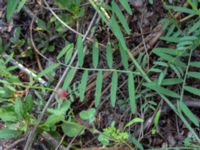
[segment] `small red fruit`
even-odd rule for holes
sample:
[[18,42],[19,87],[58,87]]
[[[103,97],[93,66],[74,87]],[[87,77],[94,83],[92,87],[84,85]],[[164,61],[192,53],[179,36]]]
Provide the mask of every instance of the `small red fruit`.
[[60,99],[66,99],[67,95],[68,95],[66,91],[60,88],[59,88],[56,93],[56,96]]

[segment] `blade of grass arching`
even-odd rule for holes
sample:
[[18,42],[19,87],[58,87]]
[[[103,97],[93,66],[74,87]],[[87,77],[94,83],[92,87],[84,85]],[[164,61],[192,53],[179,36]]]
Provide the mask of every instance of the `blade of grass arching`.
[[132,113],[136,113],[137,110],[136,105],[136,100],[135,91],[135,87],[134,78],[132,73],[128,73],[128,89],[129,95],[130,105],[131,111]]
[[110,69],[111,67],[112,69],[113,60],[112,49],[111,44],[109,41],[106,46],[106,57],[107,63]]
[[49,66],[44,70],[39,73],[37,77],[40,78],[44,76],[53,72],[60,64],[56,63],[57,64],[53,64]]
[[84,99],[84,96],[87,84],[88,76],[88,70],[85,70],[82,77],[79,90],[80,96],[79,94],[80,98],[81,103]]
[[79,34],[77,41],[77,46],[78,54],[78,58],[79,66],[82,67],[84,61],[84,57],[83,44],[82,38]]
[[128,13],[130,15],[132,15],[132,11],[128,2],[128,0],[119,0],[121,4],[125,9]]
[[125,17],[121,11],[119,7],[114,0],[113,2],[112,0],[112,10],[116,15],[120,22],[124,28],[127,34],[130,34],[130,29],[126,20]]
[[102,71],[98,71],[96,84],[95,99],[95,107],[96,107],[100,104],[101,94],[102,88],[102,84],[103,78]]
[[96,69],[99,61],[99,53],[98,42],[95,38],[93,45],[92,57],[94,69],[95,67]]
[[112,107],[115,107],[116,101],[117,92],[118,80],[118,76],[117,72],[113,72],[111,84],[111,93],[110,91],[111,95],[111,103]]
[[70,82],[72,79],[76,71],[74,68],[71,68],[68,73],[66,77],[65,78],[62,88],[65,89],[67,89],[69,85],[71,82]]
[[199,120],[196,116],[196,115],[193,114],[190,110],[184,103],[185,102],[181,101],[180,100],[179,105],[180,108],[190,121],[198,127],[199,127]]

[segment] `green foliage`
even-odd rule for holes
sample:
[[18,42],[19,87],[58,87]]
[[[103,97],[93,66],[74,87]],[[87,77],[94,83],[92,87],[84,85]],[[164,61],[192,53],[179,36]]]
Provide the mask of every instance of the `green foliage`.
[[95,119],[96,111],[94,108],[90,108],[89,110],[85,111],[86,110],[81,111],[79,115],[80,115],[81,119],[85,120],[89,120],[89,123],[93,123]]
[[114,124],[112,124],[111,127],[108,127],[104,129],[102,133],[99,134],[98,139],[101,143],[103,146],[107,146],[111,143],[109,142],[112,141],[116,144],[121,144],[125,143],[125,142],[128,138],[128,133],[124,132],[122,132],[114,127]]

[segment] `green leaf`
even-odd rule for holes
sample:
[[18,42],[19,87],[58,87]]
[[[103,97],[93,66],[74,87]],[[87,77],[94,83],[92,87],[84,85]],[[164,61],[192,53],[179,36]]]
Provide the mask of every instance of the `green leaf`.
[[190,30],[188,32],[189,34],[196,31],[197,31],[198,28],[200,28],[200,19],[198,22],[194,23],[192,27],[188,29]]
[[59,115],[55,114],[50,115],[47,119],[47,120],[44,125],[48,127],[52,127],[56,125],[55,124],[59,122],[64,120],[64,115],[60,115],[59,113]]
[[200,79],[200,73],[198,72],[188,72],[188,74],[187,75],[194,78],[199,79]]
[[185,7],[173,6],[167,5],[165,6],[169,9],[173,9],[175,11],[189,14],[197,14],[194,10],[190,9],[189,9]]
[[23,107],[23,103],[22,103],[21,99],[17,98],[15,102],[15,111],[17,115],[20,119],[23,119],[24,111]]
[[132,11],[129,4],[128,5],[128,0],[119,0],[121,4],[129,14],[130,15],[132,15]]
[[164,79],[161,84],[161,85],[165,86],[168,85],[166,86],[170,85],[174,85],[179,84],[183,82],[183,80],[178,78],[171,78],[169,79]]
[[128,76],[128,89],[129,95],[130,105],[131,111],[132,113],[136,113],[137,110],[136,105],[136,100],[135,91],[135,87],[134,78],[132,73],[129,73]]
[[121,11],[119,7],[114,0],[113,2],[112,0],[112,10],[116,15],[119,20],[127,33],[128,34],[130,34],[130,30],[127,22],[125,18],[125,17]]
[[123,49],[126,50],[128,49],[126,45],[126,43],[124,37],[118,24],[114,16],[112,16],[110,22],[110,27],[113,33],[116,37],[120,43]]
[[18,2],[18,0],[7,0],[7,5],[6,14],[6,18],[8,22],[10,22],[13,16],[17,6]]
[[58,67],[59,67],[60,64],[56,63],[56,64],[49,65],[48,67],[39,73],[37,77],[40,78],[46,75],[50,74]]
[[25,4],[27,0],[21,0],[19,3],[18,7],[17,8],[17,13],[19,13]]
[[97,75],[96,87],[95,96],[95,107],[97,107],[99,105],[101,97],[102,84],[103,78],[102,71],[99,71]]
[[85,120],[89,120],[90,124],[91,123],[95,120],[96,110],[97,109],[91,108],[89,110],[85,111],[86,110],[81,111],[79,115],[80,115],[81,119]]
[[111,101],[112,107],[115,107],[116,101],[117,98],[116,98],[118,83],[118,75],[116,71],[114,72],[113,72],[111,84],[111,93],[110,91],[111,95]]
[[190,86],[184,86],[184,89],[189,92],[195,95],[200,96],[200,89],[194,88]]
[[142,118],[134,118],[126,124],[124,128],[126,128],[136,123],[140,123],[144,121]]
[[193,68],[194,67],[200,68],[200,62],[198,61],[193,61],[195,62],[191,62],[190,64]]
[[78,60],[80,67],[82,67],[84,60],[84,53],[83,44],[82,37],[80,36],[78,36],[77,42],[78,56]]
[[196,125],[198,128],[199,126],[199,120],[196,115],[193,114],[190,110],[184,103],[185,102],[180,101],[179,104],[180,108],[183,112],[188,118],[189,119],[190,119],[192,123]]
[[92,54],[93,58],[92,56],[93,62],[94,69],[95,67],[96,69],[99,61],[99,52],[98,48],[99,50],[98,46],[98,42],[95,38],[93,45],[93,50]]
[[131,135],[131,138],[130,138],[133,144],[140,150],[144,150],[144,149],[142,145],[135,137]]
[[156,113],[156,114],[154,118],[154,124],[158,132],[158,125],[160,117],[161,111],[159,109]]
[[0,129],[0,139],[5,139],[14,138],[20,135],[20,132],[18,131],[5,128],[4,129]]
[[88,70],[85,70],[82,77],[80,86],[79,91],[80,89],[79,93],[80,91],[80,96],[79,94],[80,98],[81,103],[84,99],[84,96],[87,84],[88,76]]
[[144,83],[143,85],[159,93],[160,94],[161,94],[172,97],[177,98],[178,98],[181,96],[176,93],[172,91],[162,87],[152,82],[153,83]]
[[33,106],[33,99],[31,94],[30,94],[26,96],[25,99],[24,103],[23,108],[25,111],[26,112],[28,112],[32,110]]
[[80,135],[84,133],[84,127],[74,122],[72,122],[66,121],[68,122],[64,122],[62,125],[62,129],[65,135],[67,135],[69,137],[75,137]]
[[65,55],[65,64],[69,64],[68,63],[71,58],[74,46],[73,44],[69,44],[65,46],[59,53],[57,57],[57,59],[59,59]]
[[71,68],[68,73],[66,77],[65,78],[64,83],[62,88],[66,90],[69,85],[70,85],[71,81],[72,80],[74,75],[76,71],[74,68]]
[[129,65],[128,63],[128,59],[127,52],[125,50],[124,51],[120,45],[120,52],[122,63],[125,69],[128,69]]
[[112,68],[113,61],[112,50],[111,44],[109,41],[106,46],[106,57],[107,63],[110,69],[111,68]]

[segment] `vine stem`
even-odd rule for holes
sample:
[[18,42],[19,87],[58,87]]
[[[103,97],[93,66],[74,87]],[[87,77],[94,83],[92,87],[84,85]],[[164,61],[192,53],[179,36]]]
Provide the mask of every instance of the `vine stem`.
[[[32,146],[32,145],[37,133],[36,131],[39,125],[43,118],[46,111],[51,103],[54,99],[55,95],[55,92],[53,92],[47,102],[38,118],[38,120],[36,124],[32,130],[33,131],[30,131],[27,141],[25,145],[24,150],[30,150]],[[69,69],[69,67],[67,67],[63,73],[63,74],[59,80],[56,86],[54,91],[57,91],[59,89],[63,82],[65,78],[68,73]],[[82,41],[85,41],[95,21],[97,16],[97,12],[96,12],[93,17],[86,32],[83,37]],[[78,53],[78,51],[76,50],[69,64],[72,65],[72,64],[76,58],[76,57]],[[46,1],[44,0],[44,2],[48,5]],[[84,49],[85,51],[86,47],[86,45]]]
[[193,48],[190,52],[190,55],[189,55],[187,67],[185,73],[183,82],[182,87],[180,99],[181,103],[183,101],[184,91],[184,87],[186,83],[187,75],[189,70],[191,59],[192,54],[194,49]]

